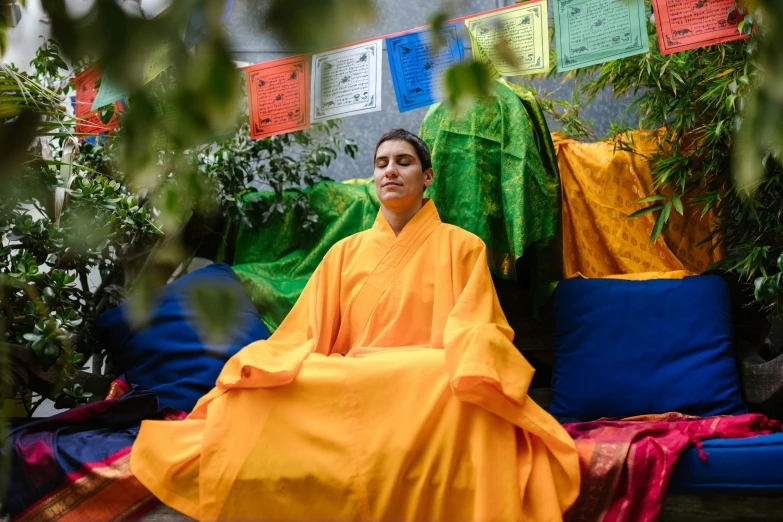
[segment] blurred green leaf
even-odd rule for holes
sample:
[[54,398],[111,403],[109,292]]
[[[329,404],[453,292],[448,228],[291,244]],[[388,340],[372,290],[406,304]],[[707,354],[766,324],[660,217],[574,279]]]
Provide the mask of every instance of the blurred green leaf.
[[374,10],[371,0],[299,0],[295,2],[288,0],[271,0],[265,21],[265,27],[273,28],[280,39],[287,43],[298,52],[312,52],[350,43],[353,39],[357,27],[369,25],[373,18]]
[[192,287],[190,295],[191,302],[196,316],[197,326],[206,343],[210,345],[221,345],[227,342],[238,321],[239,297],[232,289],[220,285],[208,283],[201,283]]
[[519,68],[521,64],[516,54],[515,50],[511,47],[509,43],[505,38],[501,37],[495,42],[494,47],[495,52],[507,63],[509,67],[515,68]]
[[444,75],[444,82],[447,104],[458,114],[464,113],[470,105],[488,96],[491,91],[493,76],[484,63],[466,60],[450,67]]
[[446,44],[446,40],[445,36],[442,32],[443,27],[448,18],[447,12],[437,12],[430,18],[430,24],[432,28],[430,33],[431,37],[431,41],[432,53],[433,55],[439,51]]
[[3,174],[0,178],[0,191],[7,190],[7,184],[11,183],[19,171],[19,166],[27,154],[27,148],[37,133],[40,116],[31,111],[24,111],[14,117],[12,121],[4,121],[0,112],[0,170]]

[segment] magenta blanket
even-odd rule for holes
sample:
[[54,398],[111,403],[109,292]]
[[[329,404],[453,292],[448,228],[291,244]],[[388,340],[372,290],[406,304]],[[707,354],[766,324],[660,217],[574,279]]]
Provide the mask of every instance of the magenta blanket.
[[691,443],[696,445],[703,460],[710,458],[701,450],[701,441],[713,438],[741,438],[780,431],[781,423],[758,414],[697,418],[674,413],[651,415],[619,420],[610,420],[565,424],[565,428],[575,441],[579,453],[582,478],[581,492],[579,498],[566,517],[573,522],[650,522],[659,519],[673,467],[677,459]]

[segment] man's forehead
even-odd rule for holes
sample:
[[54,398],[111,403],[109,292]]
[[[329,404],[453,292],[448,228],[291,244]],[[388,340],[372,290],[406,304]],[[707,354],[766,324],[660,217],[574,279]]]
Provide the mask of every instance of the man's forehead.
[[415,155],[416,153],[414,146],[406,141],[402,140],[387,140],[378,147],[378,153],[401,155],[404,154]]

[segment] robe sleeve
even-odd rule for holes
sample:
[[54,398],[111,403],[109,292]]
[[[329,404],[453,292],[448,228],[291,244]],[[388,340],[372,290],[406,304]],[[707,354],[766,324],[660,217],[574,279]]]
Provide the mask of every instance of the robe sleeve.
[[487,264],[486,247],[482,243],[461,256],[455,269],[455,279],[464,281],[464,286],[446,323],[444,334],[444,347],[446,351],[446,362],[453,390],[464,398],[472,394],[484,395],[499,400],[508,401],[517,406],[523,403],[534,372],[532,367],[512,343],[514,334],[507,321],[497,298]]
[[268,388],[286,385],[294,381],[305,359],[313,352],[328,354],[340,323],[340,297],[339,293],[340,275],[339,256],[333,254],[332,248],[312,275],[294,306],[275,332],[270,338],[249,344],[229,359],[218,377],[216,387],[198,401],[191,416],[197,418],[204,413],[207,405],[215,398],[232,388]]
[[461,265],[465,273],[456,275],[466,283],[446,323],[444,338],[446,364],[452,390],[457,398],[480,407],[506,420],[522,429],[520,443],[530,448],[533,460],[518,464],[532,471],[524,487],[523,498],[541,501],[542,496],[549,498],[558,507],[550,518],[555,521],[575,502],[579,492],[580,476],[578,455],[573,440],[556,420],[526,395],[535,371],[513,344],[513,333],[500,307],[486,262],[486,249],[483,244],[462,257]]

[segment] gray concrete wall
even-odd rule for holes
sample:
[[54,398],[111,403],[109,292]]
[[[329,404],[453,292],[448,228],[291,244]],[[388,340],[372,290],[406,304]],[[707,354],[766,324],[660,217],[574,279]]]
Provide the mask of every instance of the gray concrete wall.
[[[402,128],[417,133],[427,107],[403,113],[398,112],[388,61],[384,55],[382,111],[342,119],[345,136],[355,139],[360,147],[355,161],[343,156],[328,170],[327,175],[336,180],[372,176],[372,160],[375,144],[383,132],[392,128]],[[236,0],[232,18],[227,27],[234,59],[244,62],[259,63],[295,54],[292,49],[287,49],[280,41],[263,29],[263,16],[267,1],[251,0]],[[424,2],[413,0],[373,0],[375,4],[376,21],[372,26],[358,27],[345,44],[364,39],[382,36],[427,24],[433,15],[441,6],[441,2]],[[627,124],[633,124],[635,119],[623,115],[628,104],[627,100],[615,101],[610,93],[606,93],[587,108],[584,115],[594,121],[599,137],[607,132],[611,121],[623,121]],[[463,0],[451,3],[454,7],[449,14],[454,17],[466,16],[514,3],[510,0]],[[570,99],[573,92],[573,85],[566,83],[561,85],[557,78],[535,82],[550,91],[557,89],[557,98]],[[470,53],[470,40],[465,33],[466,54]],[[551,123],[551,127],[554,131],[558,127]]]

